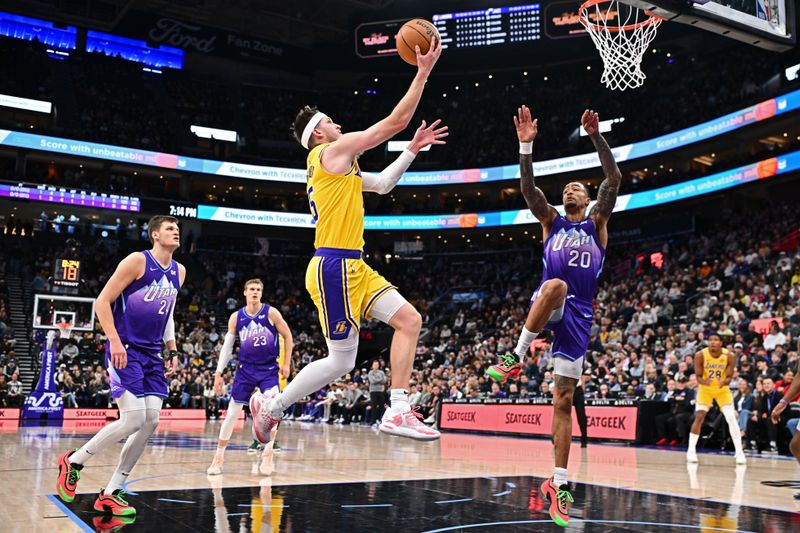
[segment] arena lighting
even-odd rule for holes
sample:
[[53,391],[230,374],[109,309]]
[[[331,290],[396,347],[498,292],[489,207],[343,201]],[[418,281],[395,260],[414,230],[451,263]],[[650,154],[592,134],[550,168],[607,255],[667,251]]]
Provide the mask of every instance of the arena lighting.
[[31,99],[2,94],[0,94],[0,106],[48,114],[52,113],[52,102]]
[[234,143],[238,141],[238,132],[231,130],[227,130],[215,128],[205,127],[197,125],[191,125],[189,130],[198,137],[217,140],[221,141],[234,142]]
[[[389,141],[387,144],[387,152],[401,152],[409,145],[411,141]],[[431,146],[429,145],[421,149],[421,151],[429,151]]]
[[785,69],[785,74],[787,81],[794,81],[800,78],[800,63],[792,66]]

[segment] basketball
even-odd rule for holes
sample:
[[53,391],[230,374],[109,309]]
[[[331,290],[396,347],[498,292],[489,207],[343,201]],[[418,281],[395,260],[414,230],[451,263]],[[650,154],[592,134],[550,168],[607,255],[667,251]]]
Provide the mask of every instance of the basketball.
[[412,65],[417,65],[415,47],[419,46],[421,53],[424,54],[428,52],[432,38],[439,40],[440,36],[435,26],[430,22],[426,20],[417,18],[406,22],[400,29],[396,36],[396,44],[397,50],[401,58],[406,62]]

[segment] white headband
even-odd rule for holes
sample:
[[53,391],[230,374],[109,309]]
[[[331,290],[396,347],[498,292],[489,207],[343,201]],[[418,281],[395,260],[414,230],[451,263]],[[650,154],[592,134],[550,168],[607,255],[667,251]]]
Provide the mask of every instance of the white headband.
[[313,115],[305,127],[301,136],[300,140],[301,144],[304,148],[308,149],[308,143],[311,137],[313,131],[316,127],[327,115],[323,113],[318,111],[315,115]]

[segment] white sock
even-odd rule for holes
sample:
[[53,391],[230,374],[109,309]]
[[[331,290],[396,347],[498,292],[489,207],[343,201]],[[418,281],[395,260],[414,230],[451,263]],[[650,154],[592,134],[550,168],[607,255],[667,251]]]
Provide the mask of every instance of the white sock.
[[689,439],[689,443],[688,452],[692,453],[696,453],[696,446],[700,436],[699,434],[690,433]]
[[216,452],[216,456],[217,455],[221,456],[224,455],[227,445],[223,446],[218,445]]
[[391,408],[395,411],[402,412],[409,410],[410,406],[408,402],[408,391],[405,389],[391,389],[390,400],[390,404]]
[[129,473],[120,472],[119,470],[114,472],[110,481],[107,485],[104,491],[104,494],[111,495],[116,489],[121,489],[127,480]]
[[515,355],[518,357],[520,362],[524,362],[524,359],[528,352],[531,344],[537,338],[538,333],[529,331],[524,325],[516,347],[514,350]]
[[567,484],[567,469],[563,468],[555,467],[553,476],[554,482],[556,486],[560,487],[565,484]]

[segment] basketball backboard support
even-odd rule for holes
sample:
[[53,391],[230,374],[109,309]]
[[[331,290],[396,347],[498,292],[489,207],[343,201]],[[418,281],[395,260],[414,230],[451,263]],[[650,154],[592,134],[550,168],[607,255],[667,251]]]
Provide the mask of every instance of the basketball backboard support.
[[76,297],[50,294],[35,294],[33,313],[33,329],[58,330],[58,324],[62,322],[68,322],[72,324],[72,331],[93,332],[95,319],[95,298]]
[[645,10],[671,21],[693,26],[751,44],[751,45],[775,51],[784,51],[790,49],[797,43],[796,12],[795,0],[620,0],[620,2]]

